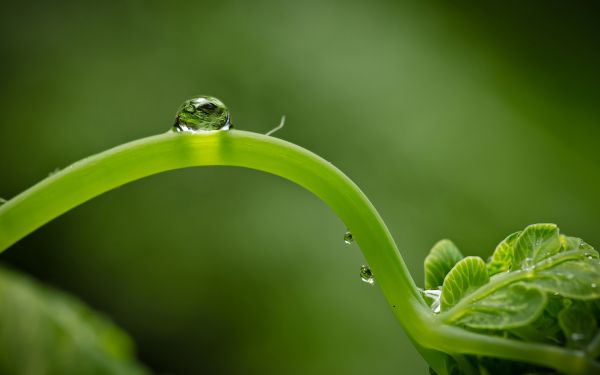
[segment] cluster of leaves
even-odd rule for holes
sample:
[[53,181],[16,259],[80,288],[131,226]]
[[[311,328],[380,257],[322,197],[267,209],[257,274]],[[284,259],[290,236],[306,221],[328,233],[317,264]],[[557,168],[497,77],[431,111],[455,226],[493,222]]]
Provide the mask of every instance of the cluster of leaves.
[[127,335],[104,317],[92,311],[80,302],[65,294],[39,284],[24,276],[0,267],[0,352],[0,373],[29,375],[88,374],[102,375],[107,374],[142,375],[148,372],[136,363],[133,354],[133,343]]
[[[425,261],[425,295],[431,298],[432,307],[442,321],[474,331],[523,341],[549,344],[581,351],[592,358],[600,358],[600,261],[598,252],[582,240],[578,238],[561,235],[557,226],[552,224],[534,224],[505,238],[497,247],[487,262],[476,256],[464,257],[455,245],[449,240],[442,240],[434,246]],[[498,373],[499,369],[505,369],[507,373],[534,372],[533,366],[489,359],[478,359],[475,364],[482,373]]]

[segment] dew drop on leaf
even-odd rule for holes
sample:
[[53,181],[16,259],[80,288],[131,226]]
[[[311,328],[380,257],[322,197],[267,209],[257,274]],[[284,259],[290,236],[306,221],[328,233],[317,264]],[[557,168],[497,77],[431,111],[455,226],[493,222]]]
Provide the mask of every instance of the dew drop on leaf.
[[354,241],[354,239],[352,233],[349,231],[345,232],[345,233],[343,238],[345,243],[349,245],[353,243]]
[[532,270],[534,267],[534,263],[532,258],[527,257],[527,258],[524,259],[522,263],[522,268],[525,270]]
[[222,101],[216,98],[208,96],[195,97],[184,102],[177,112],[174,125],[173,130],[177,132],[197,132],[219,130],[228,130],[233,127],[230,121],[230,115],[229,111]]
[[375,281],[375,279],[369,266],[363,265],[360,268],[360,276],[362,281],[371,285],[373,285]]

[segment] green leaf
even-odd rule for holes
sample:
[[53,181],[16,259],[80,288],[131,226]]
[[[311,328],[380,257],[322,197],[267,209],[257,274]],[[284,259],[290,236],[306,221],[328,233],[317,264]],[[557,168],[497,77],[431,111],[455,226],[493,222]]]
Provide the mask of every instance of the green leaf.
[[491,276],[498,273],[505,272],[509,271],[511,269],[514,256],[514,245],[518,237],[521,232],[520,231],[513,233],[507,237],[501,242],[497,246],[493,253],[492,257],[487,265],[489,275]]
[[567,340],[568,346],[579,349],[585,348],[594,337],[597,332],[598,328],[597,322],[591,307],[588,303],[580,302],[575,302],[564,308],[558,316],[558,320],[561,328]]
[[441,310],[444,311],[449,309],[458,303],[464,297],[488,282],[489,278],[485,263],[480,257],[470,256],[458,262],[450,271],[444,279],[441,298]]
[[600,260],[592,255],[588,255],[579,260],[572,260],[560,263],[552,267],[539,271],[535,271],[531,278],[528,282],[537,286],[551,293],[558,294],[568,298],[588,300],[600,298]]
[[464,257],[455,245],[450,240],[444,239],[435,244],[426,258],[424,262],[425,280],[425,289],[433,289],[437,288],[443,284],[444,279],[448,273],[454,266],[458,262]]
[[539,317],[543,311],[547,301],[545,293],[535,287],[527,285],[521,283],[517,283],[498,290],[482,299],[468,305],[461,309],[459,313],[453,316],[452,323],[478,329],[493,329],[497,330],[523,326],[529,324]]
[[560,235],[561,251],[580,250],[594,250],[593,247],[581,239],[576,237],[571,237]]
[[558,227],[554,224],[535,224],[527,227],[522,231],[516,240],[514,246],[514,255],[511,269],[526,268],[547,258],[561,251],[561,244]]
[[560,296],[556,296],[552,294],[546,293],[548,301],[543,313],[527,328],[529,328],[538,332],[538,338],[529,340],[530,341],[548,342],[556,344],[562,344],[564,340],[564,336],[558,322],[558,315],[564,307],[564,298]]
[[133,344],[127,335],[105,318],[93,312],[75,299],[57,291],[42,286],[25,277],[0,267],[0,354],[0,372],[12,374],[37,374],[41,375],[60,374],[88,374],[101,375],[105,374],[134,375],[146,374],[145,370],[133,361]]
[[[486,269],[492,276],[488,283],[477,270],[480,266],[477,261],[465,262],[473,257],[467,257],[452,269],[444,282],[441,295],[442,319],[450,323],[485,330],[509,330],[515,335],[527,341],[550,342],[557,344],[564,343],[563,333],[558,323],[558,315],[563,311],[565,298],[581,301],[595,301],[600,299],[600,261],[598,253],[589,245],[575,237],[560,236],[557,227],[552,224],[535,224],[527,227],[524,231],[510,235],[498,245]],[[549,298],[551,303],[547,304]]]

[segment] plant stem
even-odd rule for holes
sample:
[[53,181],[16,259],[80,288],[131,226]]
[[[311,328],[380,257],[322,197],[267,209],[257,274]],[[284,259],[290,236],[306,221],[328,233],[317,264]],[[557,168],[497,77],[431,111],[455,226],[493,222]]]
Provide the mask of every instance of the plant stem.
[[585,370],[598,371],[598,367],[582,358],[581,352],[565,350],[547,345],[525,343],[473,333],[444,324],[435,317],[423,300],[385,224],[369,200],[351,180],[330,163],[309,151],[286,141],[250,132],[234,130],[196,133],[167,133],[128,143],[82,160],[49,177],[0,206],[0,253],[28,234],[56,217],[86,201],[114,188],[147,176],[165,171],[195,166],[219,165],[251,168],[280,176],[303,186],[329,205],[343,221],[354,237],[370,266],[384,295],[401,325],[429,364],[440,374],[445,373],[446,353],[462,353],[499,357],[551,366],[564,371],[584,374]]
[[0,252],[29,233],[61,214],[96,196],[126,183],[154,174],[169,170],[194,166],[221,165],[245,167],[259,170],[283,177],[304,187],[329,205],[345,223],[363,252],[381,287],[390,304],[401,307],[403,324],[407,330],[411,330],[409,323],[419,319],[426,307],[390,234],[378,213],[367,198],[351,180],[330,163],[307,150],[286,141],[250,132],[233,130],[227,131],[188,133],[167,133],[138,140],[114,148],[82,160],[47,178],[9,201],[0,207]]

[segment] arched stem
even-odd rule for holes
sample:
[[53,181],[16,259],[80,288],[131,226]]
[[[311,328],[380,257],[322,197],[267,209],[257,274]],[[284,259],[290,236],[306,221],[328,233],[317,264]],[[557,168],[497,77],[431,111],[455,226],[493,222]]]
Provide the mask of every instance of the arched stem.
[[424,302],[384,222],[367,198],[349,178],[328,162],[307,150],[286,141],[250,132],[233,130],[195,133],[167,133],[128,143],[82,160],[47,178],[9,201],[0,207],[0,252],[47,222],[86,201],[107,191],[132,181],[164,171],[195,166],[218,165],[246,167],[278,175],[304,187],[329,205],[344,222],[360,247],[396,317],[427,361],[439,372],[444,372],[446,352],[492,355],[548,365],[564,370],[563,363],[582,363],[579,353],[565,351],[545,345],[533,345],[471,333],[443,324],[435,318]]

